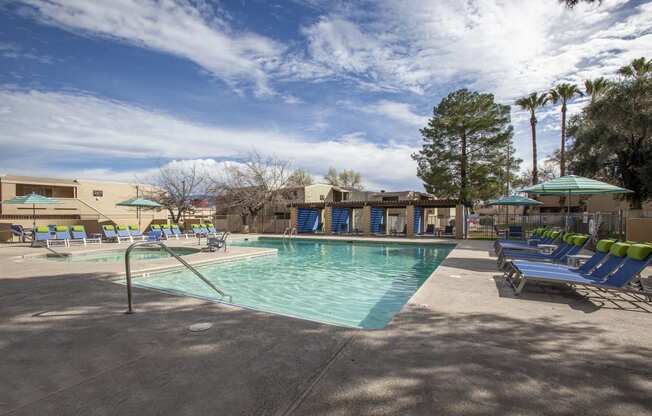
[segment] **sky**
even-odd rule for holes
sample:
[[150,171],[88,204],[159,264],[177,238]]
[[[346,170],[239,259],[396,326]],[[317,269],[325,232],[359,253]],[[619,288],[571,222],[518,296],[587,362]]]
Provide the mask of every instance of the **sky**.
[[[217,171],[226,163],[241,161],[253,151],[289,160],[295,168],[304,168],[319,181],[330,167],[360,171],[367,190],[423,190],[411,154],[421,148],[420,130],[442,98],[459,87],[495,94],[497,102],[511,105],[517,155],[523,159],[522,170],[531,169],[529,115],[513,106],[515,99],[535,91],[544,92],[560,81],[582,84],[586,78],[612,77],[621,66],[640,56],[652,57],[652,1],[605,0],[568,9],[556,0],[394,0],[327,1],[317,0],[235,0],[231,1],[117,0],[95,2],[84,0],[29,0],[0,2],[0,173],[130,181],[154,173],[160,165],[197,163]],[[559,106],[549,105],[539,113],[539,154],[542,159],[559,146]],[[568,110],[579,113],[586,99],[577,99]]]

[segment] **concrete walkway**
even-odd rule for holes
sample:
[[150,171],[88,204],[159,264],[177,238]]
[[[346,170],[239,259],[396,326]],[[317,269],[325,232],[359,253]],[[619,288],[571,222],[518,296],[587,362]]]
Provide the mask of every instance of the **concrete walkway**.
[[[459,244],[386,329],[375,331],[353,330],[138,289],[134,292],[139,313],[125,316],[125,288],[108,280],[116,271],[58,270],[49,261],[9,260],[19,248],[0,248],[0,415],[200,415],[451,415],[555,415],[652,415],[652,307],[629,299],[602,299],[591,293],[589,300],[573,292],[533,287],[521,298],[513,298],[511,289],[504,287],[490,255],[490,242],[458,242]],[[189,325],[208,321],[214,326],[205,332],[190,332]]]

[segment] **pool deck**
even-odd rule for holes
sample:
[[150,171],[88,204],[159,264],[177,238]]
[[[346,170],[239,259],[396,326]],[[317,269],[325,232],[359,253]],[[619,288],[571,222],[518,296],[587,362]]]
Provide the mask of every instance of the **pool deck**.
[[[458,241],[455,249],[385,329],[373,331],[343,328],[135,288],[136,315],[125,315],[125,288],[110,281],[124,269],[122,264],[69,263],[14,257],[45,251],[16,245],[0,245],[0,415],[218,415],[625,415],[652,415],[652,305],[624,297],[603,299],[592,293],[588,299],[569,291],[531,286],[519,299],[501,281],[489,241]],[[234,256],[275,254],[234,246],[227,252],[198,255],[226,260]],[[161,266],[172,260],[166,259],[138,263],[137,270]],[[187,327],[200,321],[214,324],[205,332],[190,332]]]

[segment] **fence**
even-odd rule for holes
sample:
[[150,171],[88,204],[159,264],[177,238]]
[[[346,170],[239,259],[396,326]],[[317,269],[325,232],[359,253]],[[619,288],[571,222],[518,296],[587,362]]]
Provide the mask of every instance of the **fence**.
[[504,230],[510,225],[521,226],[526,235],[530,235],[535,228],[543,227],[564,230],[577,233],[591,234],[594,239],[609,238],[625,239],[627,218],[652,218],[652,211],[629,210],[627,211],[587,213],[572,213],[568,215],[561,213],[547,213],[532,215],[509,214],[477,215],[472,215],[467,219],[468,225],[468,238],[483,239],[493,239],[498,238],[498,230]]

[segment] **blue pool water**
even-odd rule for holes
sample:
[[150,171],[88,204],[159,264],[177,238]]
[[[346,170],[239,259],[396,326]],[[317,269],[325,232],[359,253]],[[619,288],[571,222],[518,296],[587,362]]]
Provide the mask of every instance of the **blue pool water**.
[[273,248],[278,249],[278,255],[203,266],[198,268],[207,278],[231,297],[222,299],[202,282],[189,272],[173,271],[156,274],[136,279],[134,285],[178,292],[189,295],[218,300],[258,310],[343,326],[373,329],[383,328],[445,258],[454,246],[450,245],[387,244],[318,240],[295,240],[290,243],[284,240],[263,238],[259,240],[236,242],[230,245]]

